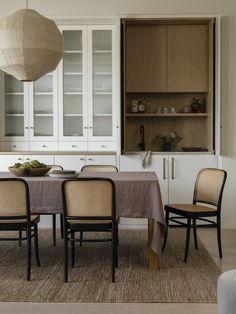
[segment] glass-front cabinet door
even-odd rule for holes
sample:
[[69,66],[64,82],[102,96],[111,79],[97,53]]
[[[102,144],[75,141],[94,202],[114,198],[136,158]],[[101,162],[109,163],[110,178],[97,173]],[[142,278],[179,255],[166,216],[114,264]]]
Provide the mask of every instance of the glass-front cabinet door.
[[30,140],[39,141],[50,141],[57,140],[58,128],[57,124],[58,118],[57,102],[56,83],[56,71],[54,71],[45,75],[36,81],[29,83],[30,96],[29,103],[31,104],[29,107],[29,120],[30,118],[29,128]]
[[7,73],[1,72],[1,84],[3,88],[2,90],[4,91],[1,96],[3,98],[2,101],[3,104],[1,112],[2,120],[2,139],[5,141],[24,141],[28,140],[28,123],[27,100],[27,84],[17,80],[17,79]]
[[115,131],[115,125],[114,120],[115,116],[114,107],[114,94],[113,90],[114,66],[114,30],[112,26],[89,26],[88,31],[88,71],[89,79],[88,84],[89,88],[88,97],[89,108],[88,123],[88,136],[90,141],[110,141],[114,139]]
[[87,142],[87,73],[86,68],[87,64],[85,51],[86,47],[86,42],[85,27],[81,27],[77,29],[62,29],[64,40],[64,53],[63,60],[60,66],[59,90],[61,91],[60,100],[60,125],[59,130],[61,139],[68,141],[78,141]]

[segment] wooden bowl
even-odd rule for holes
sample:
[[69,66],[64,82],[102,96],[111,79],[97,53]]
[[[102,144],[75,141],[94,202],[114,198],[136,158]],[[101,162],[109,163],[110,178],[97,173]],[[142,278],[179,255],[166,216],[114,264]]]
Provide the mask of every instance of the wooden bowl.
[[23,169],[12,167],[8,167],[9,170],[13,175],[18,176],[24,177],[25,176],[43,176],[48,173],[48,172],[51,168],[52,167],[40,168]]

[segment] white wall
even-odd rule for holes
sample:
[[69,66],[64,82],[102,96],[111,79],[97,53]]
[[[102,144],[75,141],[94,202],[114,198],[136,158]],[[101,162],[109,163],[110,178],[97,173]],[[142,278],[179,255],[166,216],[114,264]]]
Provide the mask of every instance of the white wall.
[[[228,173],[228,179],[225,190],[223,206],[223,227],[236,228],[236,128],[235,124],[236,118],[236,26],[236,0],[230,0],[144,0],[81,0],[29,0],[29,8],[34,9],[47,16],[52,17],[69,17],[109,15],[146,14],[164,14],[168,15],[173,14],[222,14],[222,96],[221,100],[222,112],[222,166]],[[1,16],[8,15],[21,8],[25,8],[26,4],[26,0],[0,0]]]

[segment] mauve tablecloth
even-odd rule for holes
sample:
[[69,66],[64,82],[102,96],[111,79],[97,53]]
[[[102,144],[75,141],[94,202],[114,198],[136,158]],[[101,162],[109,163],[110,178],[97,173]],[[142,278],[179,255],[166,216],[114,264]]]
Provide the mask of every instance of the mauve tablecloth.
[[[120,217],[133,218],[150,218],[154,219],[153,234],[151,241],[151,248],[156,254],[160,255],[162,243],[165,231],[165,223],[163,209],[159,183],[155,172],[98,172],[94,173],[80,173],[78,177],[108,177],[114,181],[116,188],[117,215]],[[59,214],[63,211],[62,207],[61,184],[64,179],[58,178],[54,178],[47,176],[40,177],[23,177],[29,183],[30,197],[31,211],[35,213],[46,214],[55,213]],[[0,172],[0,177],[12,177],[14,176],[7,172]]]

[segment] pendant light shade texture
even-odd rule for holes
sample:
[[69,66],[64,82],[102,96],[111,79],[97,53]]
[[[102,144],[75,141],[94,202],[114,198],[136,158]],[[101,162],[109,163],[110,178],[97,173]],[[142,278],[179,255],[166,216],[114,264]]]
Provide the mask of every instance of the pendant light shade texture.
[[30,9],[22,9],[9,16],[0,19],[0,69],[1,69],[21,81],[34,81],[55,69],[63,56],[63,37],[55,22],[41,15],[34,10]]

